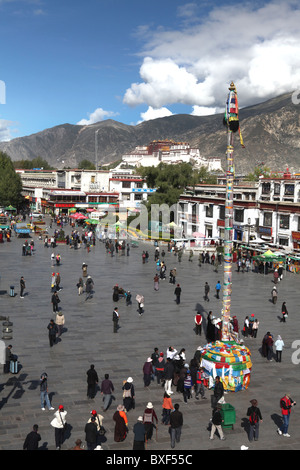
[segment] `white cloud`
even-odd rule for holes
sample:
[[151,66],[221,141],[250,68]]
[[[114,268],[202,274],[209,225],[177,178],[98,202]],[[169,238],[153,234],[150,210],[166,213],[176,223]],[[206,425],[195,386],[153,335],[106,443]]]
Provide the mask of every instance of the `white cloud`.
[[224,110],[223,108],[213,107],[208,107],[195,105],[194,107],[193,105],[193,110],[191,113],[191,115],[200,116],[204,116],[211,115],[223,112]]
[[163,117],[170,116],[173,114],[170,110],[165,107],[164,107],[157,109],[158,108],[155,109],[150,106],[149,107],[146,112],[140,114],[142,119],[137,124],[141,123],[141,122]]
[[89,119],[83,119],[78,122],[77,121],[77,125],[88,125],[96,123],[104,120],[107,118],[116,116],[120,113],[116,113],[111,111],[106,111],[101,108],[98,108],[93,112],[89,114],[88,113]]
[[[194,106],[192,114],[219,112],[220,108],[224,109],[229,84],[233,80],[237,88],[240,106],[246,106],[300,88],[300,6],[298,0],[275,1],[262,4],[240,3],[238,8],[228,5],[211,9],[207,17],[195,24],[195,16],[188,26],[185,22],[180,30],[164,30],[160,26],[151,36],[142,52],[143,62],[140,68],[141,81],[130,86],[124,94],[123,102],[132,107],[143,104],[156,108],[179,103]],[[195,8],[195,4],[189,4],[187,19],[191,12]]]
[[213,96],[204,95],[206,87],[205,83],[198,83],[195,75],[191,73],[184,67],[178,66],[173,60],[169,59],[154,60],[150,57],[146,57],[140,70],[140,74],[144,83],[132,84],[130,88],[126,91],[124,98],[124,103],[133,106],[145,103],[156,108],[162,107],[164,105],[170,103],[181,103],[193,105],[197,100],[199,96],[203,96],[204,104],[208,105],[213,103]]
[[10,127],[11,127],[13,123],[14,122],[3,119],[0,119],[0,142],[10,141],[12,138],[11,131]]

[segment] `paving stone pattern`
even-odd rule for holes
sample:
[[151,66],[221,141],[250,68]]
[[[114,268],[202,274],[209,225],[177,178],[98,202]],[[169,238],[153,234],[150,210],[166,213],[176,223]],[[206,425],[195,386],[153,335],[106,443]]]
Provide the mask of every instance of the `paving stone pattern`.
[[[0,450],[21,450],[26,436],[34,424],[38,424],[42,440],[39,447],[50,450],[55,450],[54,431],[50,424],[54,411],[42,411],[40,406],[39,379],[42,372],[47,371],[50,400],[55,410],[61,403],[65,407],[70,430],[61,450],[71,449],[78,437],[85,443],[84,427],[93,408],[104,416],[104,426],[107,431],[102,447],[108,451],[131,450],[133,441],[132,427],[150,400],[153,404],[159,419],[158,429],[146,449],[153,451],[171,450],[168,428],[160,423],[163,394],[163,388],[152,381],[149,387],[144,388],[142,367],[156,346],[165,353],[170,344],[179,351],[184,346],[188,363],[198,346],[206,344],[204,333],[199,338],[194,331],[195,306],[202,309],[205,318],[210,309],[214,315],[221,316],[222,300],[216,300],[214,288],[218,280],[223,281],[222,267],[217,274],[211,265],[198,265],[197,256],[189,263],[187,253],[179,264],[177,257],[166,251],[167,274],[175,266],[182,293],[180,306],[175,303],[174,287],[167,279],[160,282],[159,292],[153,290],[153,278],[156,271],[153,243],[140,243],[138,248],[131,247],[130,256],[107,254],[103,243],[98,241],[88,254],[85,248],[75,250],[60,244],[54,251],[61,254],[61,266],[51,268],[51,248],[45,248],[43,242],[34,234],[35,250],[33,256],[22,256],[23,239],[12,237],[12,242],[0,244],[0,315],[8,316],[13,323],[13,339],[5,342],[13,344],[13,352],[19,356],[20,368],[18,375],[1,373],[0,424]],[[251,350],[253,365],[250,385],[247,391],[226,394],[225,400],[236,409],[236,423],[232,430],[225,429],[226,441],[209,440],[209,423],[211,416],[211,390],[206,391],[207,400],[196,400],[193,396],[186,405],[173,385],[172,402],[180,405],[184,421],[181,440],[173,450],[239,450],[243,445],[256,450],[300,450],[300,425],[298,408],[293,408],[289,428],[290,438],[279,436],[276,431],[281,419],[279,400],[286,391],[297,401],[299,393],[299,365],[292,363],[293,342],[300,339],[299,292],[299,276],[287,272],[278,287],[279,295],[277,306],[271,303],[272,275],[239,272],[233,270],[232,315],[236,315],[242,328],[245,316],[253,313],[260,321],[257,339],[246,338],[245,343]],[[114,443],[114,422],[112,418],[118,404],[122,403],[122,384],[129,376],[133,377],[136,394],[136,408],[128,413],[129,434],[123,443]],[[60,306],[66,318],[65,330],[56,344],[50,349],[47,326],[53,316],[50,291],[51,274],[55,269],[61,276]],[[101,381],[108,372],[115,388],[114,400],[109,410],[103,414],[101,393],[97,392],[95,399],[87,399],[86,373],[93,363]],[[276,338],[279,333],[285,342],[282,363],[268,362],[260,353],[262,337],[269,330]],[[263,418],[258,442],[248,441],[246,412],[252,398],[258,399]],[[133,304],[127,308],[124,300],[119,300],[120,326],[117,334],[113,333],[112,311],[115,305],[112,299],[112,288],[115,283],[132,292]],[[88,274],[92,276],[95,286],[92,298],[85,302],[85,294],[78,296],[76,285],[82,274],[81,267],[83,262],[88,263]],[[145,312],[141,318],[137,312],[136,293],[145,296]],[[287,323],[280,323],[282,300],[287,302],[289,317]],[[25,299],[19,298],[19,281],[22,274],[26,280]],[[203,301],[205,280],[211,285],[210,302]],[[142,264],[142,250],[148,250],[150,255],[148,263]],[[9,296],[10,285],[15,285],[15,298]]]

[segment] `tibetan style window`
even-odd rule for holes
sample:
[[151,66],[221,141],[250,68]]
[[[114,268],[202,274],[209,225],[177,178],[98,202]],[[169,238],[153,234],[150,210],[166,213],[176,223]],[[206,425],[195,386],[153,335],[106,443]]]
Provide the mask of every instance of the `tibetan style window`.
[[244,210],[242,209],[235,209],[234,214],[234,220],[237,222],[244,222]]
[[293,196],[294,194],[294,184],[285,184],[284,195],[287,196]]
[[290,217],[291,216],[287,215],[280,214],[279,217],[279,228],[282,229],[289,229],[289,221]]
[[270,212],[266,212],[264,213],[263,226],[268,227],[272,227],[272,213]]
[[262,194],[270,194],[270,187],[271,187],[270,183],[263,183],[262,186]]
[[219,207],[219,219],[224,220],[225,220],[225,206],[221,205]]
[[274,195],[280,195],[280,183],[274,183]]
[[211,204],[207,206],[206,207],[206,217],[213,217],[213,205]]

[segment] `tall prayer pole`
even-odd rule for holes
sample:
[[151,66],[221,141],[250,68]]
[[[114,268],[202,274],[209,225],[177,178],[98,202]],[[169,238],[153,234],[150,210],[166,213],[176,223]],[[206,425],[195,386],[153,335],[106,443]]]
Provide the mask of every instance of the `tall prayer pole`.
[[243,141],[239,126],[238,107],[238,103],[236,89],[233,81],[229,88],[229,93],[227,101],[224,122],[227,127],[227,155],[225,217],[224,258],[224,274],[223,297],[222,322],[222,336],[221,341],[218,340],[208,344],[200,350],[201,358],[201,365],[209,378],[209,388],[215,387],[215,376],[218,375],[223,383],[224,390],[237,392],[237,391],[247,389],[250,383],[250,376],[252,367],[251,354],[248,348],[240,343],[236,334],[232,332],[230,323],[231,311],[232,275],[232,256],[233,234],[233,199],[234,165],[233,155],[234,147],[234,132],[239,132],[241,145],[244,147]]
[[234,149],[234,133],[239,131],[240,135],[240,139],[242,147],[244,146],[239,126],[238,108],[238,104],[236,88],[233,82],[231,82],[228,95],[225,112],[224,123],[227,127],[227,150],[226,187],[225,216],[224,259],[223,301],[222,318],[222,341],[228,341],[231,339],[229,330],[229,326],[231,314],[232,273],[232,259],[233,237],[233,197],[234,175],[234,159],[233,155]]

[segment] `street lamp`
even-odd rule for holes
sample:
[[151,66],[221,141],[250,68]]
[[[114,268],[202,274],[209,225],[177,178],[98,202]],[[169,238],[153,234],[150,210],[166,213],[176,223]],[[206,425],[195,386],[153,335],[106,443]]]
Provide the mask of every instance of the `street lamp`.
[[251,218],[248,218],[248,219],[247,223],[248,222],[247,226],[248,230],[248,244],[249,246],[250,238],[250,234],[251,222]]
[[96,171],[98,168],[98,143],[97,136],[98,138],[98,133],[100,129],[97,129],[95,132],[95,161]]

